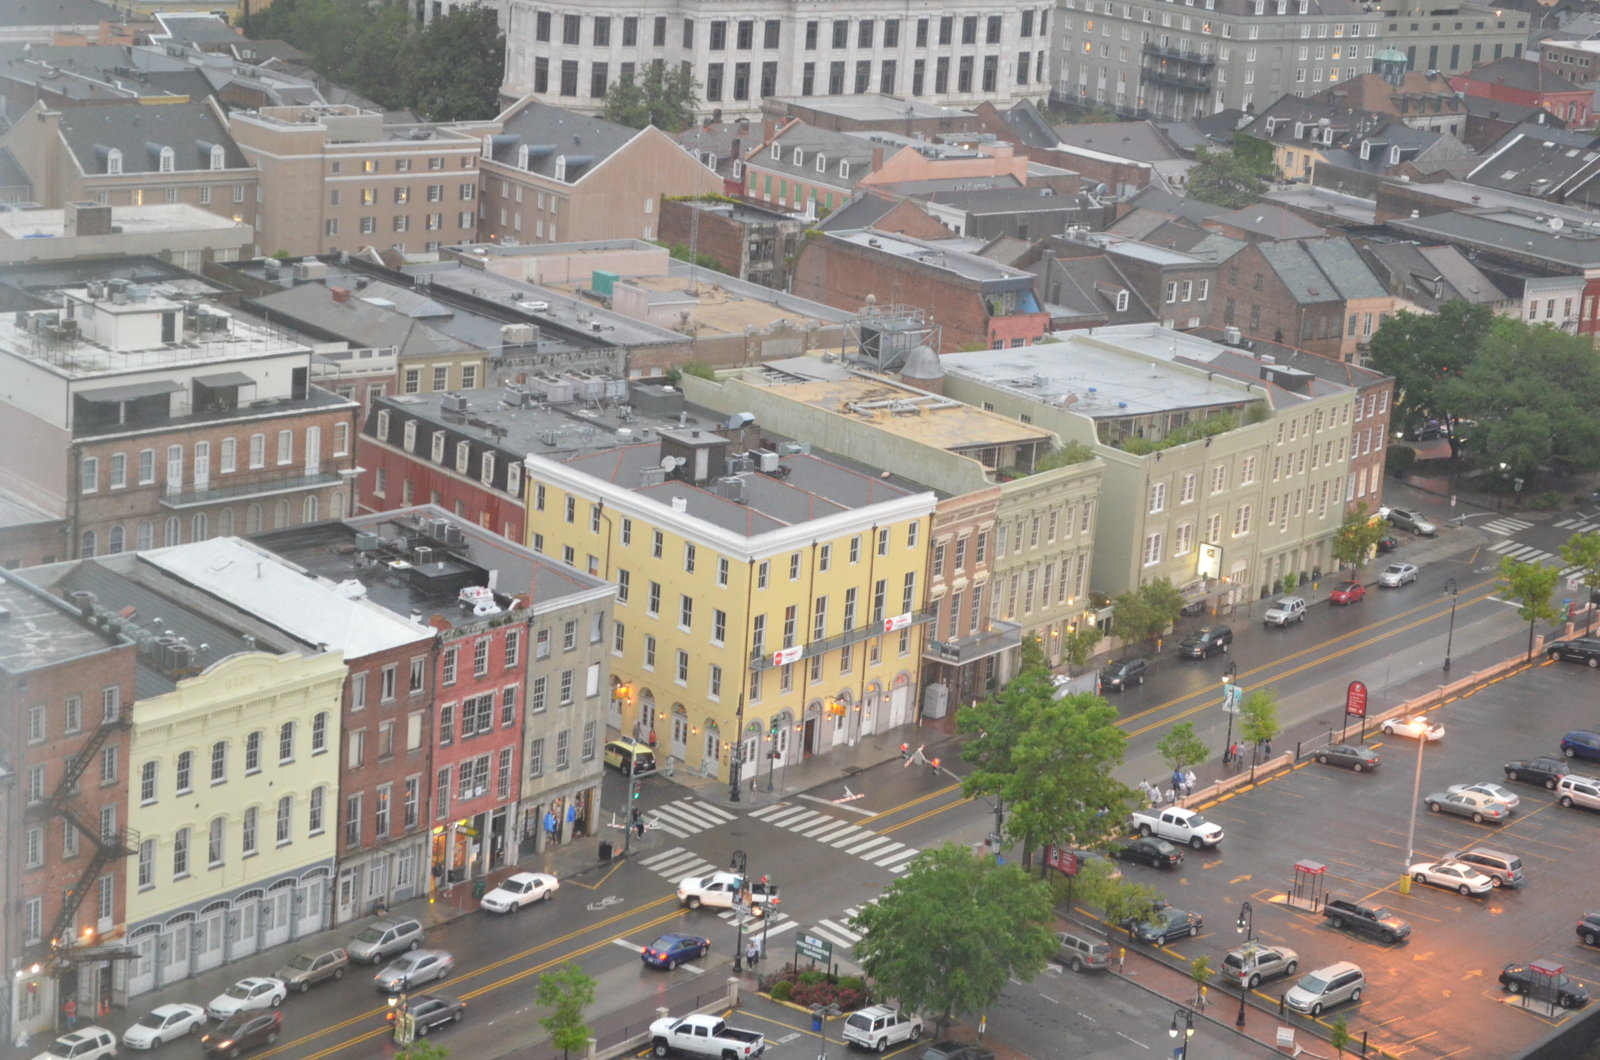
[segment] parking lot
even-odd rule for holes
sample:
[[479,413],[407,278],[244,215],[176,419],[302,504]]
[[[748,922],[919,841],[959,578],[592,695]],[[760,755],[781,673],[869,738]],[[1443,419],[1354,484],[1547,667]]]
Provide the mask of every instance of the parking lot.
[[[1361,965],[1369,984],[1361,1000],[1323,1013],[1324,1025],[1343,1013],[1357,1042],[1364,1031],[1392,1057],[1509,1057],[1578,1013],[1523,1009],[1497,983],[1505,963],[1547,959],[1600,992],[1600,950],[1583,946],[1574,929],[1581,914],[1600,905],[1592,880],[1600,877],[1600,812],[1559,806],[1554,793],[1536,785],[1507,783],[1502,766],[1509,760],[1557,754],[1562,734],[1577,728],[1600,728],[1594,707],[1600,676],[1584,666],[1540,662],[1428,712],[1447,734],[1423,747],[1420,790],[1413,800],[1418,742],[1369,732],[1369,744],[1384,757],[1378,770],[1359,773],[1305,761],[1201,809],[1228,834],[1219,851],[1194,851],[1176,872],[1124,865],[1128,877],[1157,885],[1173,905],[1205,915],[1205,933],[1170,947],[1181,960],[1210,954],[1213,969],[1243,937],[1234,930],[1243,902],[1251,903],[1255,937],[1299,951],[1297,975],[1261,984],[1257,1001],[1269,1005],[1308,971],[1346,959]],[[1521,856],[1529,880],[1522,889],[1497,888],[1481,899],[1415,883],[1408,896],[1400,893],[1412,812],[1415,816],[1414,861],[1429,860],[1479,844]],[[1387,907],[1414,927],[1410,940],[1388,945],[1329,928],[1319,913],[1286,904],[1299,861],[1320,862],[1326,895]],[[1466,817],[1428,813],[1422,801],[1452,784],[1481,781],[1502,783],[1521,796],[1521,805],[1505,824],[1476,824]],[[1574,771],[1600,775],[1600,763],[1573,762]],[[1212,1003],[1237,1004],[1236,996],[1213,990]],[[1277,1013],[1255,1011],[1249,1019],[1271,1021]]]

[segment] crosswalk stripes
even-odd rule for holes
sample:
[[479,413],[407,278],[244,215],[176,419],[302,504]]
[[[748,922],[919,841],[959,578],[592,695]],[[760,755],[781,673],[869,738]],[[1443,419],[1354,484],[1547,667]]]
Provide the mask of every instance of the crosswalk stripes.
[[916,848],[897,842],[861,826],[822,812],[784,802],[778,802],[753,811],[748,816],[799,835],[825,843],[848,854],[884,868],[897,876],[906,871],[907,865],[920,851]]
[[1559,559],[1556,555],[1530,546],[1522,545],[1513,540],[1507,539],[1495,543],[1489,546],[1490,551],[1529,563],[1543,563]]
[[[747,938],[763,934],[768,938],[799,928],[798,921],[780,912],[760,918],[748,918],[745,923],[745,934]],[[718,918],[729,924],[733,924],[736,914],[731,910],[724,910],[717,913]]]
[[706,875],[718,871],[719,867],[697,854],[680,847],[673,847],[647,857],[637,859],[636,863],[674,883],[689,877]]
[[646,818],[650,827],[659,829],[681,839],[706,830],[724,825],[734,820],[735,816],[712,804],[691,798],[684,798],[647,811]]
[[[838,919],[820,919],[811,927],[810,933],[818,935],[837,946],[850,950],[861,938],[861,934],[847,925],[861,911],[862,906],[847,908]],[[873,904],[878,900],[874,899],[865,904]]]
[[1557,528],[1573,529],[1577,532],[1586,533],[1600,529],[1600,521],[1594,521],[1584,516],[1576,516],[1554,523]]
[[1507,517],[1494,520],[1481,525],[1480,529],[1493,533],[1507,536],[1531,528],[1534,523],[1514,518]]

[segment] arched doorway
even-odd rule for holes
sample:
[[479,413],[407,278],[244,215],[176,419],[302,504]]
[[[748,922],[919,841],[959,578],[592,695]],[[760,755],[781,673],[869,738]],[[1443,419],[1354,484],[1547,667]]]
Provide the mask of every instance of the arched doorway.
[[161,929],[159,950],[158,985],[166,985],[189,977],[191,969],[191,942],[194,913],[179,913],[168,919]]
[[230,905],[227,901],[214,901],[203,908],[194,924],[195,942],[194,972],[199,973],[218,966],[223,962],[225,954],[225,935]]
[[762,757],[760,750],[762,735],[765,730],[762,719],[756,718],[748,721],[741,738],[736,761],[740,763],[742,781],[753,786],[761,771]]
[[635,739],[655,744],[657,713],[653,692],[647,689],[643,689],[638,692],[638,711],[633,723],[633,735]]
[[771,763],[775,767],[781,767],[788,764],[791,749],[794,745],[793,739],[795,726],[793,714],[786,709],[774,717],[771,728],[775,734],[769,737],[770,741],[769,752],[776,753]]
[[702,771],[707,775],[720,775],[722,758],[722,738],[719,724],[713,719],[707,718],[704,727],[704,734],[702,746]]
[[801,741],[802,758],[824,750],[826,746],[824,740],[826,728],[821,699],[814,699],[806,704],[803,717]]
[[1247,583],[1248,577],[1248,566],[1247,561],[1241,559],[1236,561],[1230,568],[1228,578],[1231,588],[1228,594],[1227,602],[1231,605],[1236,605],[1243,601],[1247,601],[1253,598],[1253,588]]
[[321,930],[327,926],[325,907],[328,901],[331,872],[327,867],[319,867],[307,871],[299,878],[294,896],[295,912],[294,936],[298,938]]
[[686,707],[681,703],[674,703],[672,710],[671,756],[681,762],[686,761],[690,726]]
[[907,723],[911,718],[913,697],[910,678],[907,673],[902,672],[895,677],[889,696],[887,727],[894,728]]
[[252,889],[239,895],[234,899],[230,923],[230,941],[228,959],[235,960],[254,953],[258,948],[258,907],[265,893],[259,889]]
[[882,685],[877,681],[872,681],[867,685],[861,710],[860,735],[871,735],[878,731],[877,721],[882,700]]
[[148,924],[130,933],[128,937],[129,946],[135,953],[130,965],[126,987],[128,995],[133,996],[154,989],[156,985],[157,953],[161,929],[159,925]]

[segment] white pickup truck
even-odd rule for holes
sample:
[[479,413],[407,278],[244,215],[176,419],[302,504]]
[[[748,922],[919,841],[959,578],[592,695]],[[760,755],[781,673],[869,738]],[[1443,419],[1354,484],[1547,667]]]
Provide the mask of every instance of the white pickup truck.
[[650,1027],[652,1052],[655,1057],[666,1057],[675,1052],[724,1060],[741,1060],[762,1055],[766,1044],[761,1033],[729,1027],[722,1019],[712,1015],[692,1015],[682,1018],[665,1018],[653,1022]]
[[[716,872],[708,876],[687,878],[679,882],[677,896],[681,903],[691,909],[697,909],[703,906],[716,909],[732,909],[739,898],[740,875],[730,872]],[[777,900],[778,890],[777,885],[745,879],[750,898],[752,916],[764,916],[766,904]]]
[[1144,836],[1154,836],[1177,843],[1186,844],[1197,850],[1218,845],[1224,837],[1223,829],[1194,811],[1178,807],[1135,811],[1130,818],[1130,825]]

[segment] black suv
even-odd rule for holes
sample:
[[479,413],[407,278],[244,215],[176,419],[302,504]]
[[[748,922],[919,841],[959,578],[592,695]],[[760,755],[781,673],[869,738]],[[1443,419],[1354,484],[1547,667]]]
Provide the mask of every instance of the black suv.
[[1181,641],[1179,647],[1180,657],[1187,658],[1202,659],[1210,657],[1214,653],[1226,653],[1233,640],[1233,633],[1230,627],[1220,624],[1213,624],[1202,627]]
[[1547,646],[1547,655],[1551,661],[1564,661],[1581,662],[1592,668],[1600,668],[1600,638],[1582,637],[1569,640],[1556,642]]
[[1126,658],[1110,662],[1101,673],[1101,684],[1103,690],[1125,691],[1128,687],[1144,684],[1147,667],[1146,660],[1138,658]]
[[1509,780],[1537,784],[1553,791],[1561,778],[1572,772],[1571,768],[1564,759],[1547,756],[1541,756],[1527,760],[1519,760],[1506,763],[1503,770]]
[[1591,911],[1583,914],[1576,927],[1576,934],[1586,944],[1592,946],[1600,946],[1600,911]]
[[942,1040],[929,1045],[921,1055],[920,1060],[994,1060],[994,1053],[985,1047],[974,1044],[967,1044],[951,1040]]

